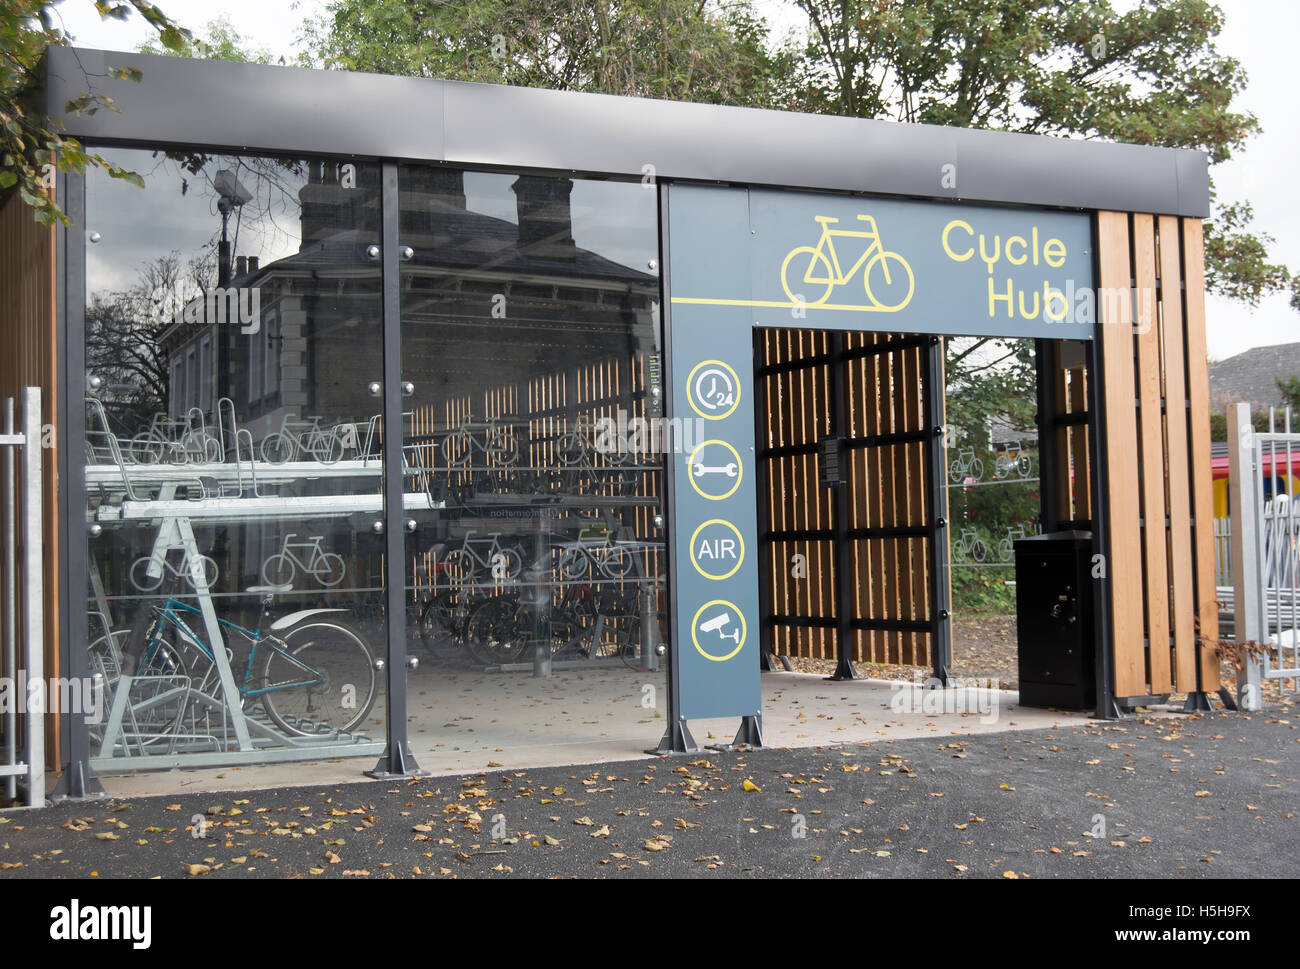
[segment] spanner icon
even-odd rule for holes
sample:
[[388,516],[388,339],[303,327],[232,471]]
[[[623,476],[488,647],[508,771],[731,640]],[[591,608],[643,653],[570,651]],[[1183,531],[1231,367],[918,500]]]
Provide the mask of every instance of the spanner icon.
[[696,463],[694,466],[694,476],[700,477],[707,473],[720,473],[733,478],[737,476],[738,466],[734,461],[723,466],[707,466],[702,463]]

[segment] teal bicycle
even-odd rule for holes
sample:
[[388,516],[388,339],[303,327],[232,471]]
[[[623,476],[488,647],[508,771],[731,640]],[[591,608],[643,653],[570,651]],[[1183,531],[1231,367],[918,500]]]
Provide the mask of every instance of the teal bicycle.
[[[370,647],[360,635],[336,619],[325,615],[347,610],[328,608],[300,610],[274,620],[263,630],[275,593],[289,591],[288,587],[256,587],[248,591],[263,594],[257,625],[251,629],[218,617],[218,624],[227,643],[247,643],[248,651],[241,678],[236,672],[236,684],[244,710],[259,702],[272,722],[288,735],[319,736],[350,732],[363,722],[376,698],[376,660]],[[212,648],[195,627],[202,628],[202,612],[198,607],[172,596],[154,609],[135,667],[136,676],[189,677],[195,691],[215,696],[221,688]],[[131,630],[119,628],[112,631],[112,650],[103,635],[89,645],[92,657],[124,653]],[[154,720],[160,737],[178,725],[185,710],[173,708],[174,713]],[[226,646],[227,657],[233,662],[234,650]]]

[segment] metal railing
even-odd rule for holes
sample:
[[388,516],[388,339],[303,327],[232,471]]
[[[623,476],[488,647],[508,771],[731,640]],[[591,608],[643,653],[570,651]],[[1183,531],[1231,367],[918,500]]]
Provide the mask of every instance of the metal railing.
[[[0,402],[3,419],[0,448],[3,453],[3,494],[2,507],[3,593],[0,597],[0,634],[3,638],[0,674],[9,679],[11,701],[0,722],[4,751],[0,767],[8,802],[16,799],[18,778],[25,778],[25,801],[30,807],[45,803],[44,707],[21,718],[22,749],[19,757],[19,714],[35,684],[39,690],[44,690],[44,615],[42,509],[42,416],[40,388],[24,388],[19,428],[15,426],[15,401],[11,396]],[[21,551],[22,587],[19,591],[19,547]]]

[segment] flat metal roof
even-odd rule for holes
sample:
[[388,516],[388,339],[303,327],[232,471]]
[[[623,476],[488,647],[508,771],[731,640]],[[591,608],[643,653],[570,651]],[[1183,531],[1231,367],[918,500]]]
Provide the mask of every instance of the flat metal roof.
[[[71,134],[87,142],[213,148],[287,154],[320,154],[444,162],[448,164],[642,177],[651,169],[660,178],[1071,208],[1115,210],[1200,217],[1209,215],[1208,158],[1204,152],[842,117],[429,79],[192,59],[53,46],[47,51],[47,106]],[[117,112],[102,109],[93,115],[66,114],[65,103],[89,89],[113,98]],[[108,76],[111,69],[128,65],[143,71],[139,83]],[[943,180],[946,165],[955,166],[956,188],[945,188]]]

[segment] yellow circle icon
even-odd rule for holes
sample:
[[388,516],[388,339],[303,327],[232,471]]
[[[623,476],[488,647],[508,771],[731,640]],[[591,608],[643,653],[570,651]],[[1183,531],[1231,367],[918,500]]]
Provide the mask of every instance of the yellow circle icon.
[[[717,662],[724,662],[736,656],[744,645],[747,634],[747,627],[743,614],[733,603],[720,599],[707,602],[698,609],[692,621],[691,630],[691,637],[697,651],[707,659]],[[735,643],[734,648],[724,655],[714,655],[702,647],[697,636],[702,631],[708,636],[715,635],[724,643],[730,641]],[[701,624],[701,617],[706,611],[718,606],[725,607],[722,611],[716,612]]]
[[[742,564],[744,556],[744,549],[743,536],[735,525],[723,519],[712,519],[702,523],[695,531],[691,537],[690,552],[692,563],[699,573],[706,578],[716,580],[727,579],[736,573]],[[736,553],[734,566],[724,574],[715,574],[704,569],[700,564],[697,557],[698,540],[701,532],[710,525],[720,525],[730,529],[735,536]],[[716,557],[722,558],[720,546],[719,553]]]
[[[687,383],[687,397],[691,407],[700,416],[709,420],[721,420],[731,415],[736,409],[740,400],[740,381],[734,369],[720,360],[704,360],[691,370]],[[720,410],[724,405],[726,410]]]
[[[736,492],[743,476],[743,465],[739,454],[734,447],[725,441],[715,439],[702,442],[691,453],[687,462],[687,474],[694,490],[706,500],[722,500],[729,497]],[[709,466],[698,460],[701,451],[711,445],[718,445],[728,450],[735,460],[722,465]],[[730,488],[723,494],[710,494],[701,488],[699,480],[719,477],[732,482]]]

